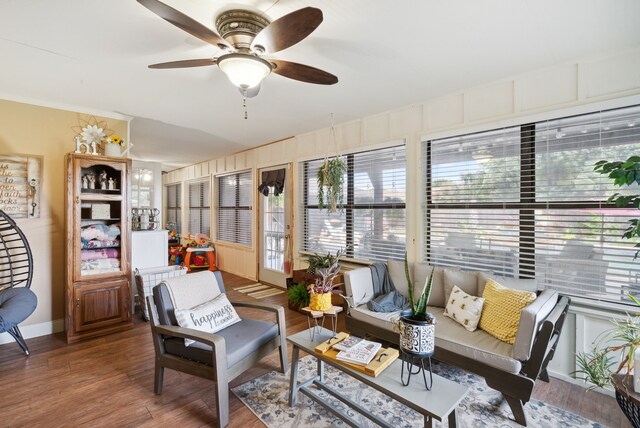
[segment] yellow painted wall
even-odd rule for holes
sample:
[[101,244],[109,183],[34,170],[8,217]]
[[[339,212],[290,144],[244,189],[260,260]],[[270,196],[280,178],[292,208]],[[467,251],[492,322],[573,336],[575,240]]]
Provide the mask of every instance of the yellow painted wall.
[[[65,238],[64,233],[64,220],[65,216],[64,193],[65,172],[64,155],[75,150],[73,139],[75,133],[71,128],[78,125],[80,119],[88,120],[91,115],[4,100],[0,100],[0,154],[8,155],[23,154],[42,156],[42,163],[40,195],[40,218],[30,219],[17,219],[16,223],[24,232],[32,249],[34,261],[34,273],[32,288],[38,298],[38,308],[20,327],[43,323],[40,330],[46,330],[49,322],[64,319],[65,298],[64,293],[64,269],[66,262],[64,255]],[[99,120],[105,120],[110,128],[123,137],[128,135],[128,121],[95,116]]]

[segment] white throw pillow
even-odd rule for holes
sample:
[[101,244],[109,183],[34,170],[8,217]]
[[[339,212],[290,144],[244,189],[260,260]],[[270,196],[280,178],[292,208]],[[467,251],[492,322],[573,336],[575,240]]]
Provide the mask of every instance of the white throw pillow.
[[[241,319],[227,298],[226,294],[220,294],[219,296],[202,304],[190,309],[176,309],[174,312],[179,326],[207,332],[214,333],[223,329],[240,321]],[[189,339],[185,339],[185,346],[189,346],[196,341]]]
[[460,324],[469,331],[476,331],[482,313],[482,309],[484,302],[483,298],[470,295],[466,293],[457,286],[454,286],[444,311],[444,315],[452,319]]

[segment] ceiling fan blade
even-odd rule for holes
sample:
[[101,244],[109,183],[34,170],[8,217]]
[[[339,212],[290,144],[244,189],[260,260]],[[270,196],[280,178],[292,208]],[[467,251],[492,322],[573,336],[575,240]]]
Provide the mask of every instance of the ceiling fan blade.
[[245,89],[241,88],[238,88],[240,92],[244,97],[248,98],[252,98],[258,95],[259,91],[260,91],[261,85],[259,85],[252,88]]
[[225,40],[212,30],[197,21],[177,10],[157,0],[136,0],[142,5],[165,20],[192,35],[208,43],[222,47],[231,47]]
[[322,70],[309,66],[297,63],[281,60],[269,59],[270,62],[275,65],[273,72],[282,76],[303,82],[326,85],[331,85],[338,82],[338,78],[331,74]]
[[251,48],[257,51],[261,50],[265,53],[274,53],[285,49],[296,44],[305,38],[317,28],[323,20],[323,15],[321,10],[313,7],[307,7],[293,12],[282,17],[274,21],[261,31],[252,42]]
[[215,58],[207,58],[203,59],[197,59],[183,60],[168,62],[153,64],[148,66],[149,68],[156,69],[165,69],[182,68],[195,67],[215,65],[218,59]]

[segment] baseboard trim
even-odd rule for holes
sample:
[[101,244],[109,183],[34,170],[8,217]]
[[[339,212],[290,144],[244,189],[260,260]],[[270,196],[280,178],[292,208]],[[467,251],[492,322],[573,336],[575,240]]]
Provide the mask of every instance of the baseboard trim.
[[[49,321],[42,323],[23,326],[19,326],[21,332],[24,338],[27,339],[58,333],[64,331],[64,319],[56,319],[58,320]],[[0,345],[15,342],[12,336],[7,333],[0,333]]]

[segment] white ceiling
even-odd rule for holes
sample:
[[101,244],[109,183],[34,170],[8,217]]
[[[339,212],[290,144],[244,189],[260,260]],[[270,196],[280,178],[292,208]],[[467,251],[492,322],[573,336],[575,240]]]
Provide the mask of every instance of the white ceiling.
[[[333,86],[309,85],[273,74],[266,79],[258,96],[247,101],[248,117],[245,121],[241,95],[216,66],[158,71],[146,68],[148,64],[176,60],[219,56],[219,50],[169,24],[133,0],[0,0],[0,94],[87,109],[117,112],[133,117],[131,128],[134,158],[161,162],[169,168],[218,157],[292,136],[329,126],[331,112],[338,123],[425,100],[520,73],[570,61],[626,50],[640,45],[640,0],[403,0],[335,0],[316,2],[301,0],[238,0],[240,6],[258,8],[273,19],[309,5],[322,8],[325,20],[306,40],[271,57],[304,63],[327,71],[339,77],[339,83]],[[230,4],[216,0],[165,0],[168,4],[211,28],[217,12]]]

